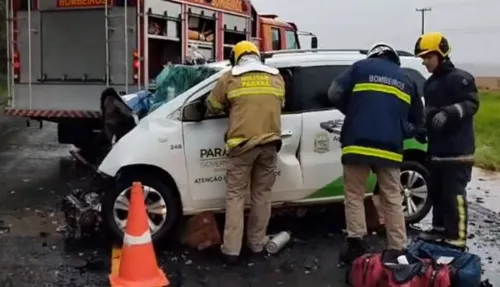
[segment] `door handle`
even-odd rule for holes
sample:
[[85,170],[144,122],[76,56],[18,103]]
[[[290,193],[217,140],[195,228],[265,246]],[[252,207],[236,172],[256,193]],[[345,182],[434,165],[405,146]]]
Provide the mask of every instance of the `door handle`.
[[293,135],[292,131],[290,130],[284,130],[285,131],[282,131],[281,135],[282,139],[284,137],[289,137]]

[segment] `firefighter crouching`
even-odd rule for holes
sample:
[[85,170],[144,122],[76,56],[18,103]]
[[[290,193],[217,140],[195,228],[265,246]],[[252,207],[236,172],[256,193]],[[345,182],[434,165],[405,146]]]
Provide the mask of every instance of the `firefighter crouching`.
[[[400,67],[400,60],[396,51],[388,45],[380,43],[371,48],[366,59],[358,61],[333,81],[328,91],[328,97],[333,105],[345,115],[344,123],[341,131],[342,161],[344,168],[345,198],[345,207],[347,231],[347,247],[340,253],[340,261],[349,264],[357,257],[369,251],[364,238],[367,234],[364,206],[364,198],[366,190],[366,182],[372,168],[377,175],[387,234],[389,253],[396,257],[400,255],[407,243],[405,220],[403,212],[399,168],[403,160],[403,141],[414,129],[422,124],[423,105],[413,84]],[[422,119],[411,123],[407,122],[412,119]]]
[[206,101],[209,113],[218,113],[223,111],[230,117],[225,141],[228,152],[226,210],[225,227],[221,249],[224,261],[230,264],[234,264],[238,262],[241,249],[244,229],[244,202],[246,190],[250,188],[251,200],[251,209],[248,217],[247,240],[250,251],[254,253],[261,253],[268,240],[266,233],[271,213],[271,190],[275,181],[275,173],[277,161],[277,154],[281,146],[281,110],[284,105],[284,80],[277,69],[266,66],[261,62],[259,50],[252,42],[242,41],[235,45],[231,53],[230,60],[233,69],[223,75],[209,96]]
[[432,75],[426,82],[424,88],[424,94],[426,106],[426,125],[428,133],[428,151],[431,158],[431,175],[430,194],[433,200],[433,210],[432,229],[420,235],[423,239],[444,241],[449,244],[461,248],[466,247],[467,229],[467,210],[466,187],[471,178],[472,167],[474,162],[475,144],[473,118],[479,107],[479,101],[474,77],[466,71],[455,68],[449,57],[451,48],[446,38],[440,33],[434,32],[422,35],[417,41],[415,47],[415,54],[423,59],[423,64]]

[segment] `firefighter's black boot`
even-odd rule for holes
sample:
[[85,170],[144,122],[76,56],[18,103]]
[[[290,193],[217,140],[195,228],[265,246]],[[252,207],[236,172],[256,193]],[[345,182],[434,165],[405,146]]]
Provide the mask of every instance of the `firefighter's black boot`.
[[361,238],[347,238],[346,244],[345,245],[341,251],[339,255],[339,261],[341,264],[350,265],[356,258],[361,256],[369,252],[370,250],[367,243],[366,243],[365,239]]
[[219,257],[221,261],[224,265],[231,266],[237,266],[241,264],[241,258],[238,256],[223,254],[225,253],[221,252],[219,253]]

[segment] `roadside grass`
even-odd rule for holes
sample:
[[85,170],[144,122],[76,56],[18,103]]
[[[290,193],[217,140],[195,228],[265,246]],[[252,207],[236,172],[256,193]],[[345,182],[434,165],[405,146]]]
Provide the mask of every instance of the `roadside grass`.
[[5,84],[6,83],[0,83],[0,102],[7,96],[6,91],[7,93],[7,88]]
[[476,165],[479,167],[495,171],[500,171],[500,92],[492,92],[484,91],[480,93],[480,107],[478,112],[475,117],[476,152]]
[[6,85],[5,85],[2,83],[0,83],[0,108],[1,108],[7,103],[8,99],[7,94],[7,90]]
[[1,75],[0,76],[0,108],[7,100],[7,89],[6,80],[5,76]]

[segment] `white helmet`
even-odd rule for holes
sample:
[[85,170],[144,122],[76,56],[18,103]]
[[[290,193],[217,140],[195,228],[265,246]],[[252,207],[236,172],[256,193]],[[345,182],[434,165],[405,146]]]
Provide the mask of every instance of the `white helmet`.
[[400,59],[398,54],[396,50],[394,49],[389,45],[385,43],[380,42],[375,44],[368,50],[367,54],[367,58],[376,57],[383,56],[381,55],[386,55],[397,64],[400,65]]

